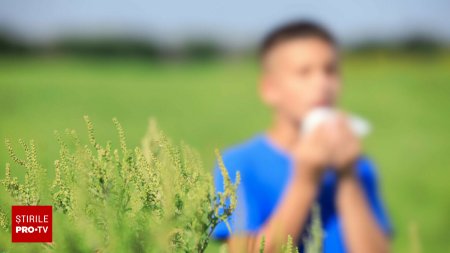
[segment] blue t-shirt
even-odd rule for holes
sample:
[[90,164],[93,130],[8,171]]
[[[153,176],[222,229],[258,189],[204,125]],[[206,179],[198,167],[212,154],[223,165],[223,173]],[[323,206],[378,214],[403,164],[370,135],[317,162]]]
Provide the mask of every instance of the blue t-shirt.
[[[241,175],[241,183],[238,189],[238,202],[236,210],[228,220],[232,233],[250,233],[257,232],[271,216],[280,200],[293,172],[292,160],[288,155],[275,147],[265,135],[261,134],[244,143],[229,149],[223,153],[224,163],[233,181],[238,170]],[[341,222],[335,205],[336,185],[336,174],[329,170],[324,176],[317,202],[320,207],[322,226],[324,233],[323,252],[346,252]],[[357,174],[373,213],[379,225],[385,233],[390,234],[391,227],[378,191],[376,171],[374,166],[368,158],[362,156],[357,162]],[[226,239],[231,233],[224,222],[218,225],[213,232],[213,237],[217,239]],[[224,190],[220,171],[217,167],[214,174],[216,190],[220,192]]]

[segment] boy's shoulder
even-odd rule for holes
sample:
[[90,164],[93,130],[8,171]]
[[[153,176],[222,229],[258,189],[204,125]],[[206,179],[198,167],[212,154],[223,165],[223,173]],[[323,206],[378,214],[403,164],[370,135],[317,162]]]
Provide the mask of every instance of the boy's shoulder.
[[240,160],[248,156],[248,155],[252,155],[258,152],[263,146],[263,136],[259,134],[257,134],[246,140],[237,144],[230,146],[224,150],[222,155],[223,155],[224,160],[227,159],[235,160],[236,159]]
[[222,158],[227,169],[239,168],[244,169],[246,164],[254,157],[258,155],[264,147],[263,135],[258,134],[238,144],[229,147],[224,150],[222,154]]
[[261,146],[263,143],[263,136],[259,134],[257,134],[246,140],[237,144],[233,145],[229,147],[224,150],[223,155],[229,157],[238,157],[248,155],[249,153],[253,153],[257,151]]

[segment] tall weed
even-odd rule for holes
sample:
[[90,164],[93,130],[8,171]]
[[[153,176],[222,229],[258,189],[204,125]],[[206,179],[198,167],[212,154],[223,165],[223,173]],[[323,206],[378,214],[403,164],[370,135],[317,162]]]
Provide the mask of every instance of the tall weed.
[[[24,152],[24,157],[17,155],[9,139],[5,143],[14,166],[7,163],[5,169],[5,176],[1,181],[3,188],[0,192],[0,246],[0,251],[11,252],[182,252],[204,252],[208,244],[211,233],[215,226],[229,217],[236,207],[236,189],[239,183],[239,173],[236,179],[231,180],[217,152],[224,180],[225,191],[216,194],[211,176],[205,173],[198,153],[185,144],[174,145],[164,134],[160,132],[152,120],[140,147],[129,148],[125,132],[117,119],[112,119],[118,134],[118,147],[110,141],[102,144],[96,139],[95,129],[89,118],[85,117],[89,143],[83,143],[74,130],[67,130],[63,133],[55,132],[59,147],[59,156],[54,162],[53,173],[39,163],[35,143],[19,140]],[[54,244],[10,244],[10,205],[52,205],[54,210],[53,219],[53,232]],[[25,169],[25,177],[20,181],[10,170]],[[54,178],[49,179],[49,174],[54,174]]]

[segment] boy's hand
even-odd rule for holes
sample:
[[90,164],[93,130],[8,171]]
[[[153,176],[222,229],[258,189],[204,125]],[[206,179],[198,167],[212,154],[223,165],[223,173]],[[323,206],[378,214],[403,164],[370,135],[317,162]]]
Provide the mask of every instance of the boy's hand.
[[294,158],[297,165],[297,173],[305,177],[319,181],[324,170],[329,166],[335,168],[340,175],[353,174],[354,163],[360,155],[361,151],[360,139],[351,131],[344,114],[340,114],[335,121],[322,124],[312,132],[302,137],[297,144],[294,150]]
[[309,179],[318,183],[325,169],[330,163],[330,149],[329,126],[324,124],[320,126],[311,133],[302,137],[298,142],[295,147],[293,156],[296,164],[296,173],[301,177]]
[[330,163],[337,171],[340,175],[347,174],[353,174],[354,170],[354,164],[357,159],[360,155],[361,151],[361,146],[360,139],[352,132],[348,123],[346,120],[345,115],[342,114],[338,116],[338,119],[334,123],[334,127],[330,128],[331,132],[330,137],[330,148],[331,150]]

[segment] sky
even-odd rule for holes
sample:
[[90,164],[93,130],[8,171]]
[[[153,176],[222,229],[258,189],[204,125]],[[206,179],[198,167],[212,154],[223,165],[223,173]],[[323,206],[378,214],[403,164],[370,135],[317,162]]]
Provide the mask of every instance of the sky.
[[210,0],[177,1],[169,0],[162,1],[138,0],[0,0],[0,27],[14,32],[22,37],[37,41],[46,41],[68,34],[121,34],[148,37],[156,36],[172,42],[191,35],[206,36],[217,38],[228,43],[242,44],[256,42],[271,28],[285,21],[295,19],[312,19],[329,27],[341,41],[348,42],[372,39],[394,39],[416,32],[426,32],[450,42],[450,0],[340,0],[318,0],[312,1],[298,0],[294,1],[284,0],[271,1],[241,0],[216,1]]

